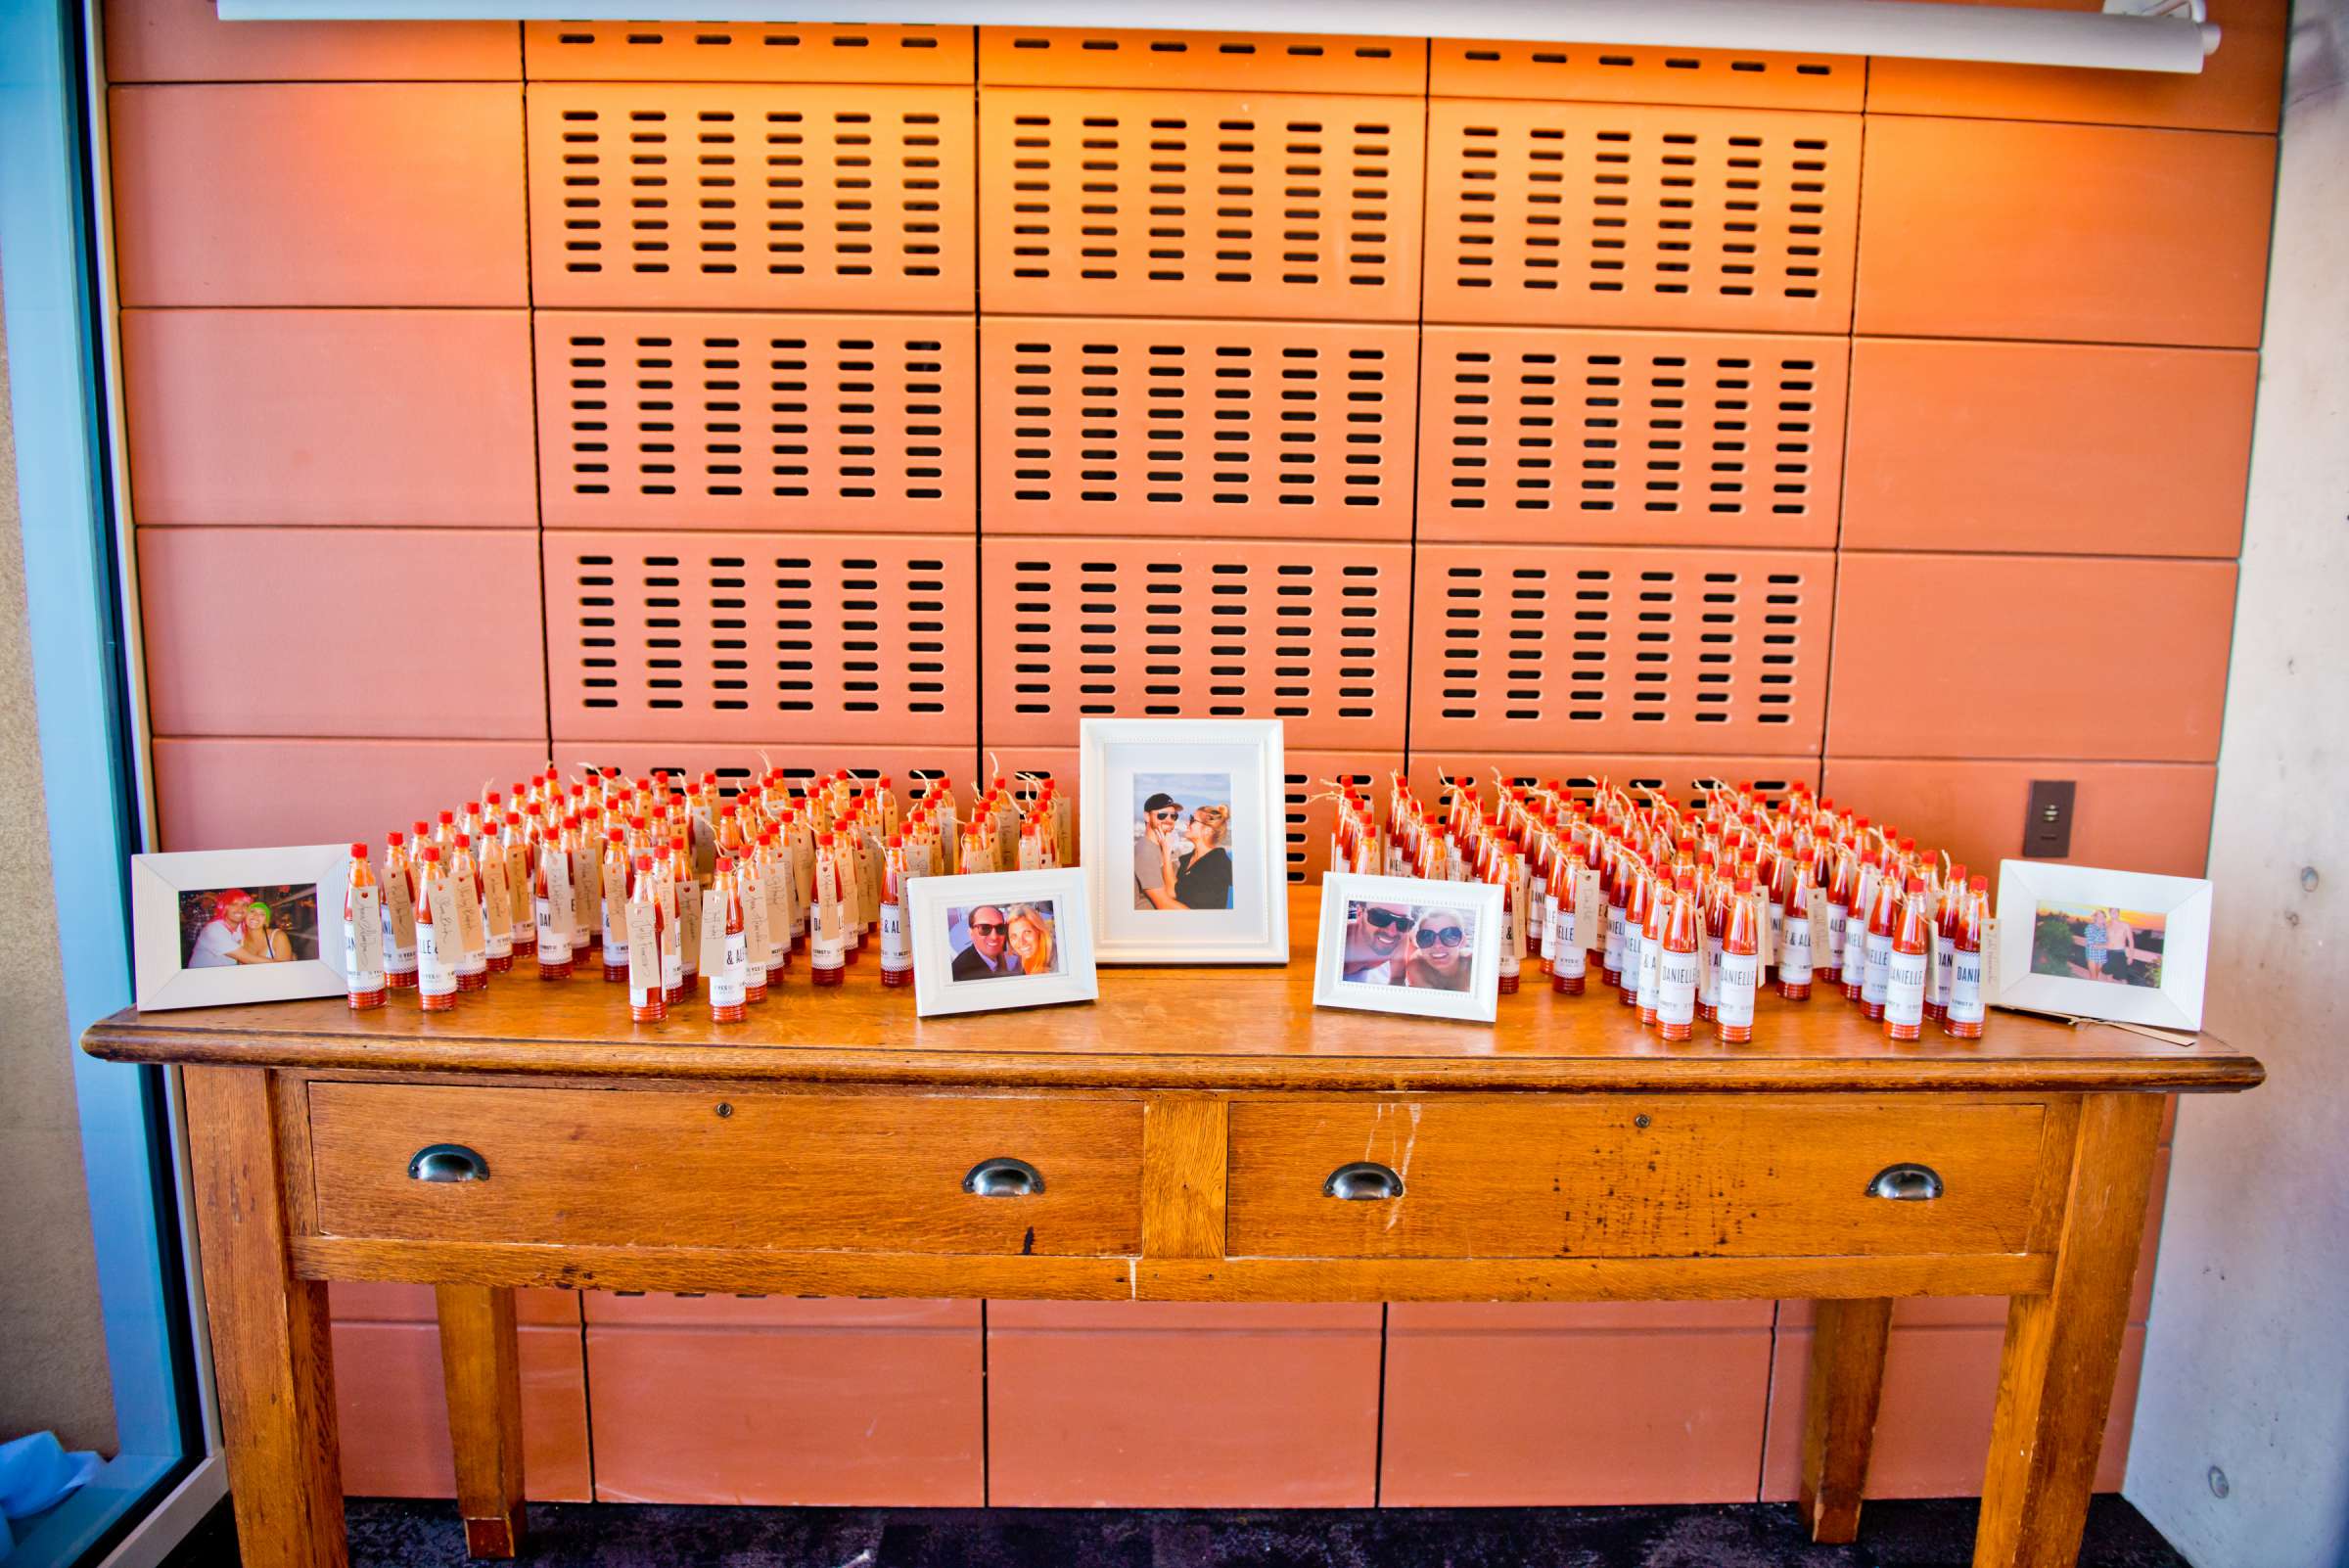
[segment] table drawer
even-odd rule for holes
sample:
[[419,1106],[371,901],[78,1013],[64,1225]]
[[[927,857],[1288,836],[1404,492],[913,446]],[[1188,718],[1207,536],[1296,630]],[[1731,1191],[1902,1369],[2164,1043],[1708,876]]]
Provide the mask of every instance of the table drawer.
[[[1808,1097],[1617,1096],[1238,1101],[1230,1108],[1227,1250],[1230,1257],[1727,1257],[2020,1253],[2034,1249],[2034,1226],[2060,1196],[2066,1159],[2045,1104],[1926,1099],[1824,1102]],[[1325,1191],[1334,1172],[1358,1162],[1381,1165],[1401,1179],[1402,1196],[1346,1201]],[[1940,1196],[1915,1202],[1869,1195],[1878,1174],[1905,1165],[1925,1166],[1940,1178]],[[1357,1190],[1384,1179],[1362,1172]]]
[[[1117,1100],[480,1087],[314,1082],[308,1091],[318,1227],[328,1235],[422,1240],[1071,1256],[1132,1255],[1139,1251],[1141,1106]],[[1040,1192],[987,1197],[965,1190],[966,1176],[989,1159],[1022,1160],[1040,1176]],[[410,1176],[411,1161],[437,1144],[478,1154],[485,1179],[426,1180]],[[467,1169],[462,1154],[438,1161],[450,1174]]]

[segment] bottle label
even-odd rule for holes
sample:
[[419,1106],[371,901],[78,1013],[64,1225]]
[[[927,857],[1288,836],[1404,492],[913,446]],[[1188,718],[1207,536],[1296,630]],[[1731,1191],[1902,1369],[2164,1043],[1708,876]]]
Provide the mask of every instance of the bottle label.
[[884,967],[892,971],[904,971],[912,966],[910,945],[905,923],[903,906],[898,903],[884,903],[881,908],[880,926],[881,942],[881,960]]
[[724,936],[719,945],[716,964],[710,969],[711,983],[710,995],[713,1007],[727,1007],[744,1005],[747,995],[747,933],[735,932]]
[[1678,1025],[1693,1022],[1698,975],[1698,962],[1695,952],[1663,954],[1660,963],[1657,989],[1656,1009],[1660,1023]]
[[383,913],[375,885],[347,890],[347,911],[345,922],[345,972],[347,990],[356,992],[379,991],[387,986],[383,934]]
[[536,916],[542,942],[553,941],[558,944],[562,956],[568,956],[575,932],[573,890],[571,884],[570,856],[550,848],[541,862],[547,892],[537,899]]
[[626,873],[622,865],[608,859],[602,867],[600,914],[602,940],[608,950],[617,942],[623,950],[619,954],[608,957],[606,961],[618,964],[625,961],[626,906]]
[[572,954],[568,927],[557,923],[554,912],[559,907],[550,895],[536,899],[537,924],[539,931],[537,951],[540,961],[548,963],[560,963],[568,960]]
[[777,959],[772,939],[766,880],[762,868],[755,861],[745,861],[738,872],[743,878],[741,895],[743,902],[745,928],[744,933],[752,977],[763,983]]
[[479,900],[470,876],[457,876],[450,881],[459,942],[459,961],[464,973],[477,974],[486,969],[486,932]]
[[420,924],[418,930],[419,989],[424,995],[451,995],[457,991],[457,973],[454,953],[443,957],[438,938],[442,931],[453,932],[453,925]]
[[411,892],[404,873],[392,871],[382,882],[385,955],[388,968],[402,973],[413,971],[417,963],[417,935]]
[[1636,992],[1639,1005],[1652,1010],[1655,1003],[1660,975],[1662,952],[1660,940],[1652,941],[1641,935],[1636,941],[1638,974]]
[[1839,968],[1843,966],[1847,943],[1848,911],[1841,906],[1830,903],[1827,907],[1827,954],[1830,965]]
[[497,846],[489,846],[479,858],[483,914],[489,952],[497,957],[510,953],[513,922],[513,905],[504,853]]
[[1960,951],[1953,953],[1951,992],[1949,998],[1949,1016],[1954,1021],[1961,1023],[1981,1023],[1985,1014],[1983,995],[1983,964],[1981,952]]
[[701,900],[700,941],[698,947],[698,972],[709,977],[715,984],[727,961],[728,935],[725,930],[726,916],[722,896],[716,888],[704,890]]
[[1619,972],[1624,968],[1629,941],[1628,922],[1623,907],[1610,904],[1608,909],[1605,941],[1603,948],[1605,967]]
[[647,1007],[664,987],[658,930],[657,906],[650,899],[640,899],[626,906],[627,955],[630,997],[632,1006]]
[[1725,953],[1722,958],[1720,995],[1718,1003],[1718,1023],[1725,1027],[1751,1028],[1755,1015],[1755,1000],[1761,966],[1758,954]]
[[1780,961],[1780,980],[1789,985],[1805,985],[1811,982],[1813,973],[1812,927],[1808,917],[1788,919],[1783,929],[1783,941]]
[[1700,999],[1707,1007],[1718,1007],[1721,999],[1722,970],[1725,956],[1722,937],[1708,934],[1703,942],[1699,980]]
[[679,886],[679,960],[683,975],[691,979],[702,971],[706,904],[697,884],[687,883]]
[[1923,999],[1927,977],[1927,955],[1894,952],[1889,955],[1884,993],[1887,1024],[1915,1025],[1921,1021]]
[[1863,994],[1864,1001],[1872,1005],[1882,1005],[1886,999],[1887,972],[1892,955],[1891,937],[1870,932],[1865,937]]
[[1955,950],[1953,938],[1937,932],[1933,940],[1933,969],[1931,990],[1933,1000],[1939,1005],[1947,1006],[1953,990],[1952,967]]

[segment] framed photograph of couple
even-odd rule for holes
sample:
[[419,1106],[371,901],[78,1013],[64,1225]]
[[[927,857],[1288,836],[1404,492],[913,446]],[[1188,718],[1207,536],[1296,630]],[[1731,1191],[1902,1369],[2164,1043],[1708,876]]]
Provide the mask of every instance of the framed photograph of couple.
[[1087,884],[1101,961],[1121,963],[1283,963],[1288,958],[1285,787],[1282,726],[1279,721],[1088,719],[1082,724],[1081,862]]
[[2039,861],[2002,860],[1998,874],[1998,1006],[2185,1031],[2200,1029],[2211,914],[2211,886],[2207,881]]
[[1334,873],[1324,876],[1315,966],[1314,1005],[1490,1023],[1497,1015],[1502,889],[1492,884]]
[[915,878],[905,889],[914,967],[916,1013],[921,1017],[1094,1000],[1097,994],[1092,937],[1082,871],[1075,868]]
[[323,846],[133,855],[131,885],[136,1006],[145,1011],[337,995],[344,992],[343,897],[351,847],[346,842]]

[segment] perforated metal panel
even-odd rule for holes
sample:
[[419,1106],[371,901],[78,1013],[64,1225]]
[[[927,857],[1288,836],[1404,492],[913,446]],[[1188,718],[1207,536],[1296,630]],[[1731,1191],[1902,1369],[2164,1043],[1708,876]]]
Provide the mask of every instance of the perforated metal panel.
[[1845,338],[1433,327],[1423,333],[1418,533],[1425,539],[1832,547],[1835,539],[1850,347]]
[[1417,354],[1410,327],[990,316],[982,347],[981,407],[986,440],[984,519],[988,532],[1238,534],[1408,540]]
[[976,545],[972,541],[875,534],[850,539],[804,535],[634,531],[544,534],[550,713],[554,732],[580,741],[723,741],[744,746],[837,742],[967,746],[975,743]]
[[1283,718],[1289,745],[1305,748],[1399,750],[1403,738],[1409,552],[1406,546],[1054,538],[990,544],[984,563],[983,589],[989,609],[984,732],[990,745],[1074,745],[1080,720],[1087,716]]
[[929,310],[969,310],[972,275],[971,91],[952,87],[532,84],[527,93],[533,296],[540,305]]
[[778,744],[712,740],[692,742],[625,741],[573,737],[558,733],[551,754],[554,761],[567,771],[581,766],[617,766],[629,778],[647,776],[654,768],[697,778],[706,771],[717,773],[720,796],[731,797],[761,767],[760,747],[788,779],[805,781],[841,769],[872,785],[887,776],[894,793],[908,804],[916,784],[943,777],[950,778],[958,794],[967,794],[978,763],[969,748],[943,746],[848,746],[788,740]]
[[530,21],[524,23],[525,75],[538,80],[735,81],[969,83],[974,77],[974,39],[969,26],[847,25],[760,23]]
[[1850,326],[1861,133],[1859,115],[1714,109],[1436,100],[1430,105],[1425,317],[1433,321],[1842,332]]
[[1700,782],[1752,783],[1757,793],[1774,806],[1782,804],[1791,785],[1798,782],[1817,790],[1821,764],[1806,759],[1736,754],[1694,756],[1609,753],[1553,755],[1536,753],[1481,754],[1474,758],[1441,757],[1423,750],[1413,755],[1407,771],[1413,790],[1423,802],[1437,800],[1445,778],[1472,780],[1481,791],[1491,792],[1496,775],[1526,786],[1558,780],[1572,796],[1588,801],[1602,781],[1637,794],[1650,789],[1683,805],[1701,805]]
[[1864,57],[1450,39],[1435,39],[1431,48],[1429,89],[1434,96],[1539,99],[1860,112],[1867,83]]
[[1834,557],[1822,552],[1469,546],[1432,552],[1418,564],[1414,613],[1412,752],[1491,750],[1754,753],[1816,757],[1820,749]]
[[548,527],[865,528],[969,533],[974,527],[975,327],[972,317],[541,310],[534,320],[542,512]]
[[983,309],[1038,314],[1146,314],[1408,321],[1415,316],[1418,284],[1419,200],[1424,105],[1417,99],[1294,95],[991,88],[980,95]]
[[979,80],[985,85],[1132,87],[1167,89],[1236,89],[1417,95],[1426,83],[1427,45],[1423,39],[1323,35],[986,26],[979,29]]

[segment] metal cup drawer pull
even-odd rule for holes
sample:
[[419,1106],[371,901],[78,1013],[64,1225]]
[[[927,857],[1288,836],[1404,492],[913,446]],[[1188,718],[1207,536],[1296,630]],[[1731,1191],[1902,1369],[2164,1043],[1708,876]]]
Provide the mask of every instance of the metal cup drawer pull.
[[1941,1198],[1945,1189],[1942,1177],[1932,1169],[1923,1165],[1903,1163],[1888,1167],[1875,1176],[1866,1188],[1867,1196],[1914,1203]]
[[1405,1191],[1402,1177],[1391,1168],[1373,1162],[1356,1162],[1340,1167],[1331,1174],[1324,1184],[1324,1195],[1346,1201],[1381,1201],[1401,1198]]
[[1010,1198],[1040,1195],[1044,1190],[1044,1181],[1039,1172],[1032,1165],[1016,1158],[998,1157],[985,1160],[974,1166],[962,1180],[964,1190],[982,1197]]
[[418,1151],[408,1164],[409,1178],[431,1182],[486,1181],[489,1177],[489,1170],[483,1156],[471,1148],[459,1144],[443,1143],[428,1146]]

